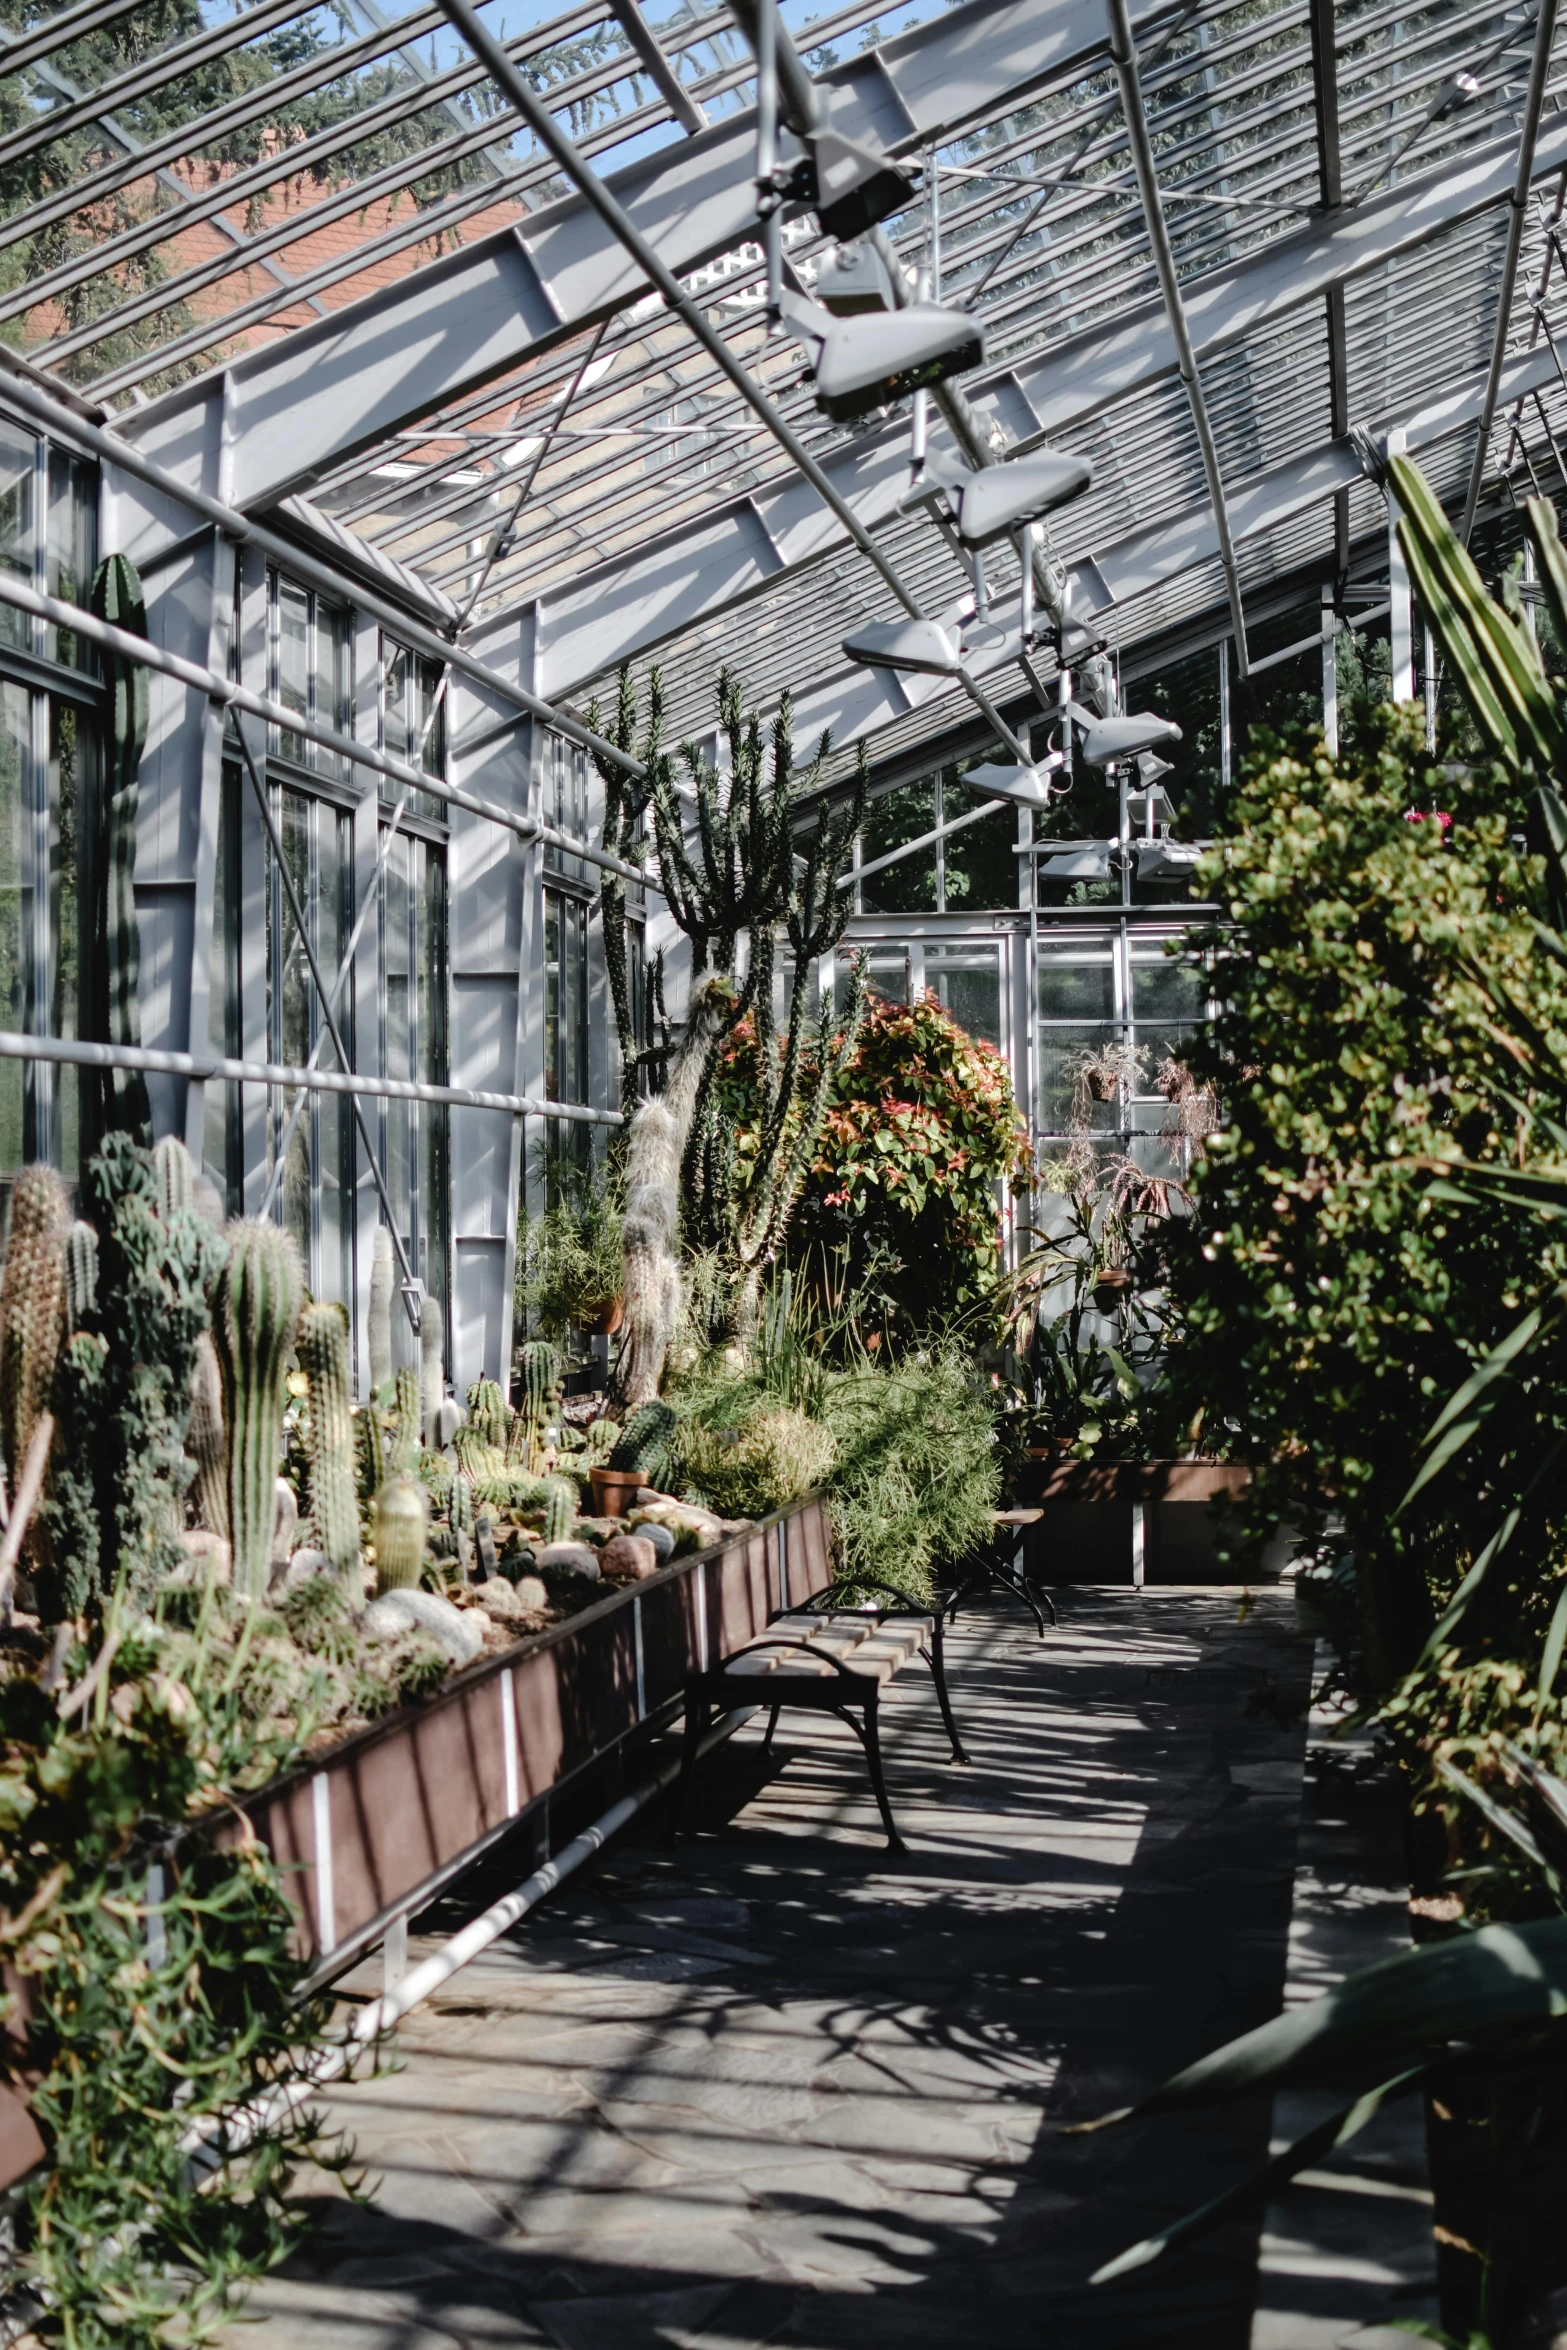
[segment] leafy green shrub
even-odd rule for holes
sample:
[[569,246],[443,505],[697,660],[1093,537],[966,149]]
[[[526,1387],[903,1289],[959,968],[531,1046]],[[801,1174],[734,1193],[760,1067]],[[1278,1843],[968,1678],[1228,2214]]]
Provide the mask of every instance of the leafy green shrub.
[[680,1430],[677,1454],[681,1484],[697,1488],[714,1509],[729,1517],[760,1518],[799,1499],[825,1480],[834,1465],[837,1450],[830,1430],[798,1410],[752,1393],[749,1409],[732,1425],[686,1423]]
[[894,1343],[918,1343],[946,1320],[987,1304],[1002,1266],[998,1184],[1026,1177],[1030,1151],[1005,1064],[992,1045],[971,1038],[929,994],[911,1007],[871,999],[853,1054],[829,1085],[824,1130],[795,1212],[788,1243],[790,1261],[820,1284],[829,1263],[842,1293],[856,1295],[862,1324]]
[[869,1364],[830,1380],[823,1395],[823,1417],[835,1443],[837,1458],[828,1486],[844,1570],[883,1579],[922,1604],[929,1600],[934,1583],[991,1534],[1001,1475],[990,1403],[971,1363],[954,1349],[881,1367]]
[[624,1275],[620,1184],[613,1170],[594,1165],[584,1168],[562,1159],[548,1169],[549,1206],[531,1215],[524,1201],[519,1214],[515,1285],[516,1316],[519,1333],[534,1329],[544,1338],[561,1343],[575,1330],[590,1329],[607,1316],[622,1291]]

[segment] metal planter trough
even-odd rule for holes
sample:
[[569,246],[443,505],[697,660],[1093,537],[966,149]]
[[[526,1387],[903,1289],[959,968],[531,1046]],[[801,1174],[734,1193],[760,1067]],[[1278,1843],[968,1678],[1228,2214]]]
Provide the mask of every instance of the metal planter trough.
[[1241,1580],[1216,1554],[1214,1503],[1222,1497],[1238,1500],[1250,1483],[1250,1471],[1243,1466],[1196,1460],[1108,1463],[1085,1462],[1056,1455],[1033,1456],[1018,1483],[1018,1502],[1044,1509],[1040,1522],[1026,1531],[1026,1563],[1030,1577],[1044,1583],[1195,1584]]
[[822,1501],[812,1497],[608,1597],[566,1622],[458,1675],[428,1702],[383,1717],[332,1750],[248,1796],[227,1835],[254,1831],[284,1870],[312,1980],[326,1979],[382,1940],[522,1821],[532,1817],[536,1858],[553,1848],[551,1808],[572,1807],[572,1795],[670,1717],[682,1704],[687,1676],[732,1653],[780,1611],[825,1588],[832,1578],[830,1529]]

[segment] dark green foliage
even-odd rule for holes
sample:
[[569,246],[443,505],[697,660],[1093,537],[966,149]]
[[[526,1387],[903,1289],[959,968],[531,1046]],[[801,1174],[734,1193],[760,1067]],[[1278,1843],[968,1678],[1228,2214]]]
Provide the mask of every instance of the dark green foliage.
[[161,1215],[153,1155],[125,1133],[110,1133],[87,1168],[86,1192],[98,1240],[97,1303],[59,1358],[55,1405],[60,1429],[52,1494],[41,1513],[53,1560],[40,1597],[50,1621],[101,1605],[114,1587],[144,1596],[183,1556],[173,1534],[190,1470],[184,1451],[197,1340],[208,1325],[207,1292],[223,1262],[223,1245],[207,1223],[188,1208]]

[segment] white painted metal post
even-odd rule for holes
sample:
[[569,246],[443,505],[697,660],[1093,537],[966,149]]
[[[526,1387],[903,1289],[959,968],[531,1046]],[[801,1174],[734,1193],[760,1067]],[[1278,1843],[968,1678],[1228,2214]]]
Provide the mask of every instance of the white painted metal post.
[[[1413,607],[1407,568],[1397,530],[1399,511],[1395,498],[1388,494],[1388,530],[1391,664],[1391,695],[1395,704],[1414,699],[1413,636]],[[1407,438],[1402,428],[1393,428],[1386,437],[1388,457],[1404,453]]]
[[1336,758],[1339,748],[1338,684],[1336,652],[1337,621],[1331,585],[1325,584],[1322,590],[1321,628],[1322,692],[1322,718],[1324,743],[1329,754]]
[[398,1916],[388,1928],[382,1943],[382,1966],[383,1994],[390,1993],[402,1982],[408,1971],[408,1917],[404,1914]]
[[1219,645],[1220,774],[1222,789],[1227,795],[1232,779],[1231,703],[1230,698],[1230,647],[1228,638],[1221,638]]
[[1131,1550],[1132,1580],[1134,1587],[1142,1588],[1145,1583],[1146,1549],[1145,1540],[1145,1510],[1142,1501],[1132,1503]]

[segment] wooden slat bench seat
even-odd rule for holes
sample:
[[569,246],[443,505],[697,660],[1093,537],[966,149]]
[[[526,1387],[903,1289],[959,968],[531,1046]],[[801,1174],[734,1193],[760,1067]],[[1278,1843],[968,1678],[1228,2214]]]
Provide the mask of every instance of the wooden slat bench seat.
[[[858,1578],[828,1587],[806,1608],[774,1616],[767,1628],[720,1664],[692,1677],[687,1684],[686,1739],[676,1806],[676,1834],[683,1822],[697,1754],[711,1715],[760,1704],[770,1708],[765,1744],[770,1748],[779,1715],[784,1706],[840,1713],[860,1737],[890,1850],[904,1849],[892,1816],[881,1765],[878,1712],[880,1693],[905,1665],[918,1659],[930,1666],[955,1763],[967,1762],[951,1711],[944,1669],[942,1612],[914,1613],[892,1587]],[[834,1607],[846,1594],[879,1591],[901,1604],[893,1607]]]

